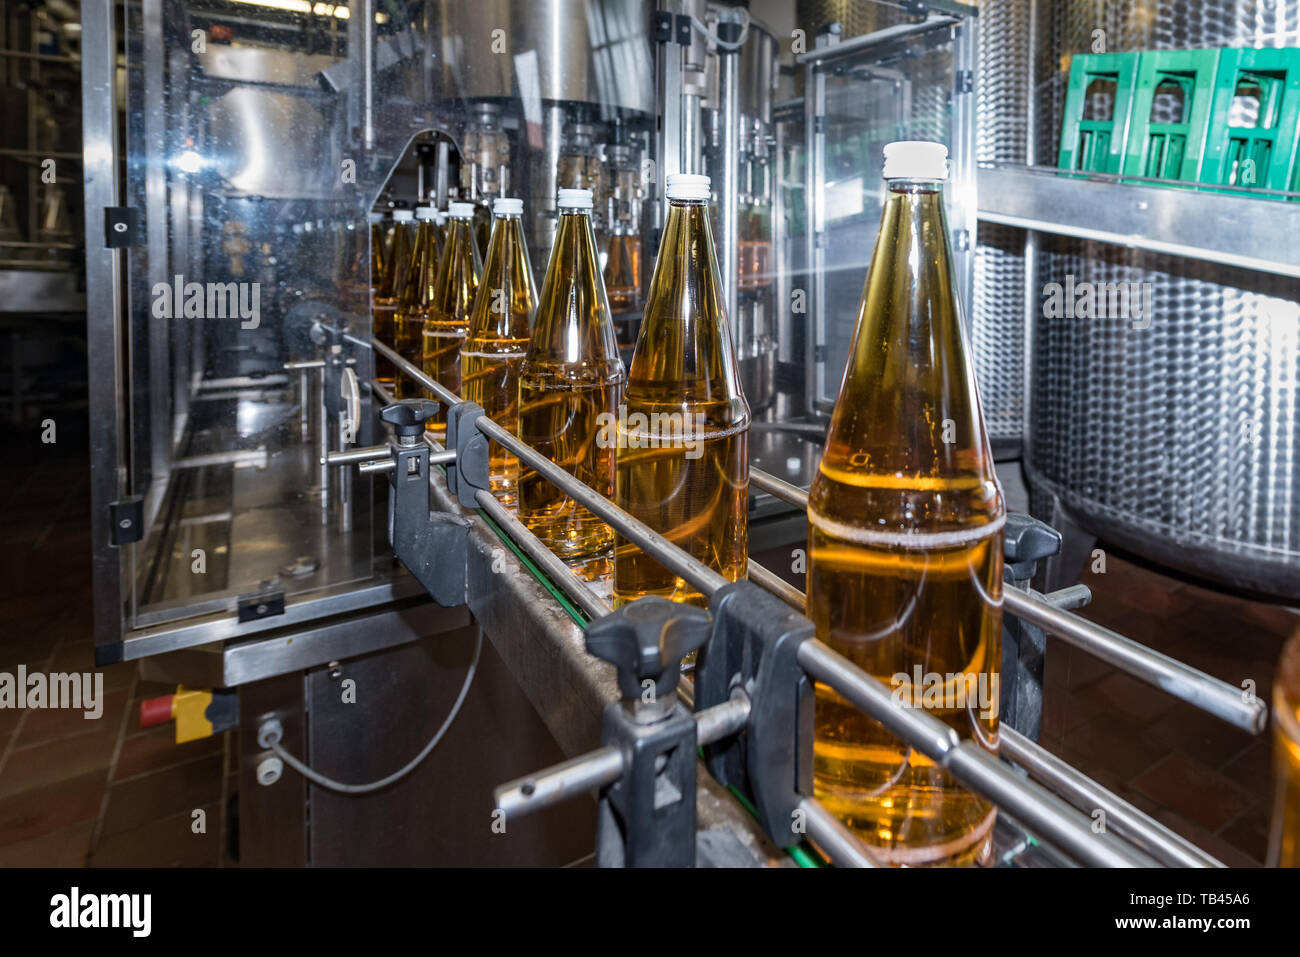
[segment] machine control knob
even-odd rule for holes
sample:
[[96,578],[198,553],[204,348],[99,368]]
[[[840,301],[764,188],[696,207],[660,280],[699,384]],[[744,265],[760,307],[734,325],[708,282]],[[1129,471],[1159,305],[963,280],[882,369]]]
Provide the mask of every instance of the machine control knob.
[[399,437],[415,437],[423,434],[425,421],[438,412],[438,402],[426,399],[404,399],[386,407],[381,412],[381,420],[394,426],[396,432]]
[[1004,534],[1004,557],[1017,581],[1033,578],[1037,561],[1057,554],[1061,548],[1062,536],[1057,530],[1025,513],[1011,512],[1007,515]]
[[688,654],[700,648],[709,638],[712,626],[711,615],[703,609],[678,603],[656,596],[647,596],[587,625],[586,646],[588,652],[617,666],[620,691],[626,699],[640,699],[644,693],[643,681],[653,681],[655,698],[662,698],[675,691],[680,679],[681,660]]

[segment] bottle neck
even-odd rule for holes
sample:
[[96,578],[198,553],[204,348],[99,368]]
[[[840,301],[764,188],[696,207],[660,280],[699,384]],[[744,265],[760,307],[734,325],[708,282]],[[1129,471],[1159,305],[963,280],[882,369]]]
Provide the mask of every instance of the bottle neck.
[[920,193],[924,194],[941,193],[944,181],[940,180],[923,178],[900,177],[887,179],[886,182],[890,192],[905,193]]

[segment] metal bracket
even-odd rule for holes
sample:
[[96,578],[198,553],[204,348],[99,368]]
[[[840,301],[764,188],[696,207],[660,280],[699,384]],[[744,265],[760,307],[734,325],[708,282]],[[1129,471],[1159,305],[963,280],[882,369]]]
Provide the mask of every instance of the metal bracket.
[[283,591],[277,591],[246,596],[241,596],[238,600],[238,621],[242,623],[285,614],[285,596]]
[[142,496],[130,496],[109,504],[111,536],[110,543],[115,547],[139,541],[143,538],[144,513]]
[[675,17],[676,42],[681,46],[690,46],[692,42],[691,30],[692,30],[691,16],[688,14],[680,14]]
[[485,414],[481,405],[470,402],[462,402],[448,409],[447,438],[447,447],[457,452],[455,468],[447,468],[447,482],[449,491],[456,496],[459,505],[468,508],[479,508],[475,494],[481,490],[490,490],[489,454],[488,439],[478,429],[477,420]]
[[104,207],[105,247],[110,248],[132,248],[144,245],[140,222],[140,209],[130,206]]
[[954,92],[957,94],[969,94],[973,92],[974,88],[974,76],[972,70],[960,70],[955,73],[954,80]]
[[709,642],[700,653],[695,672],[695,708],[700,711],[728,700],[734,686],[740,685],[754,702],[744,733],[705,747],[705,762],[719,783],[737,788],[753,802],[759,822],[770,839],[785,847],[803,839],[796,826],[801,799],[812,794],[813,684],[796,660],[800,644],[816,636],[813,624],[782,601],[751,582],[741,580],[717,591],[710,602],[714,628]]
[[661,44],[671,42],[673,33],[673,15],[666,11],[656,11],[653,16],[652,27],[652,38],[654,42]]

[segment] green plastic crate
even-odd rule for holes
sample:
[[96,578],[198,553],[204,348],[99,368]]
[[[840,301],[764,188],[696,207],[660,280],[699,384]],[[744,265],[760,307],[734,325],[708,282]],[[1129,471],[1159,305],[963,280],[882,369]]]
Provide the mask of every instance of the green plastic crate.
[[[1058,166],[1063,169],[1093,172],[1120,173],[1137,75],[1139,54],[1130,53],[1082,54],[1073,57],[1066,97]],[[1111,108],[1108,113],[1097,108],[1108,100]]]
[[1136,82],[1121,169],[1124,175],[1178,180],[1199,181],[1204,147],[1209,125],[1220,51],[1215,50],[1175,50],[1142,52],[1139,57]]
[[1300,192],[1300,48],[1272,48],[1268,49],[1228,49],[1221,52],[1201,176],[1202,182]]

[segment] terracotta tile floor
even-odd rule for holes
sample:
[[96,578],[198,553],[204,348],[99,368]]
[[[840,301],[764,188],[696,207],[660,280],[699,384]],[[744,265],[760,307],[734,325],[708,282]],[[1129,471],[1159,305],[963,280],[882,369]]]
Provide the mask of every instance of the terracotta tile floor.
[[[1055,639],[1049,638],[1046,668],[1042,744],[1231,865],[1258,865],[1266,853],[1271,794],[1269,734],[1254,737],[1172,698]],[[1257,695],[1269,701],[1275,663],[1285,640],[1300,627],[1300,616],[1294,609],[1250,601],[1175,580],[1111,555],[1104,575],[1086,573],[1081,580],[1093,589],[1094,601],[1079,613],[1237,686],[1251,679]]]
[[[230,735],[174,746],[170,727],[140,731],[138,723],[139,700],[169,690],[140,681],[134,665],[105,668],[106,708],[100,721],[84,721],[78,713],[0,710],[0,865],[228,865],[225,805],[233,795],[234,741]],[[1269,792],[1269,743],[1233,729],[1053,639],[1049,644],[1042,744],[1231,864],[1258,864],[1266,849]],[[30,436],[11,438],[21,452],[0,466],[0,545],[0,662],[0,669],[88,670],[92,667],[87,478],[83,435],[61,435],[57,454],[31,442]],[[1269,694],[1274,662],[1283,641],[1300,622],[1293,612],[1184,584],[1110,555],[1106,575],[1085,575],[1096,599],[1082,614],[1236,684],[1249,677],[1262,697]],[[191,822],[201,810],[207,828],[196,834]]]
[[[102,717],[88,721],[79,710],[0,710],[0,866],[228,865],[225,804],[232,796],[234,778],[224,773],[234,744],[230,734],[177,746],[170,725],[141,731],[138,721],[140,699],[172,690],[140,681],[133,663],[104,668],[104,703]],[[8,518],[0,527],[0,643],[0,671],[13,673],[20,663],[30,671],[81,672],[94,670],[90,600],[89,495],[84,425],[76,436],[61,432],[55,448],[34,445],[27,434],[7,437],[22,451],[0,468],[0,508]],[[195,828],[195,811],[202,811],[203,828]]]

